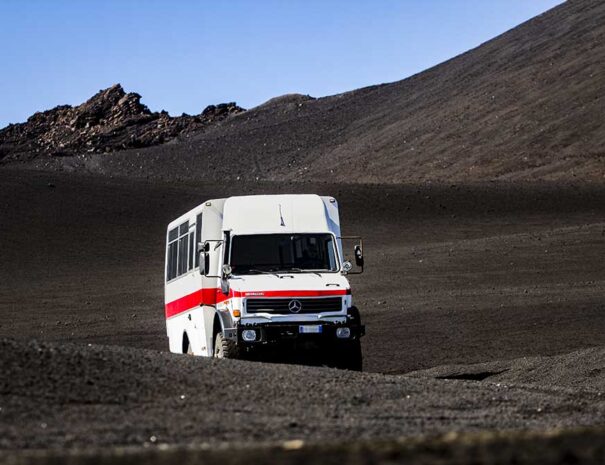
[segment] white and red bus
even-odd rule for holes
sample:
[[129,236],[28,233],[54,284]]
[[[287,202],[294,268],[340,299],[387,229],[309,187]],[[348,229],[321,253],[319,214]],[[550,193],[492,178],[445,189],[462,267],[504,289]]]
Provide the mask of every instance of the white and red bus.
[[362,362],[360,340],[365,331],[357,308],[352,305],[351,288],[346,276],[354,266],[343,258],[342,239],[360,239],[353,249],[357,272],[363,271],[363,246],[360,238],[341,238],[338,205],[334,198],[314,195],[258,195],[209,200],[171,222],[167,228],[165,280],[165,312],[170,350],[177,353],[230,358],[243,358],[248,354],[274,347],[306,347],[316,345],[325,356],[326,364],[347,369],[361,370]]

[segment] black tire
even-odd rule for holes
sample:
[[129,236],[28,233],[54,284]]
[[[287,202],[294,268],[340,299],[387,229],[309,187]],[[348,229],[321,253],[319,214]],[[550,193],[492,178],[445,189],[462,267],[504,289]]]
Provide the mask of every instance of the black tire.
[[235,342],[235,341],[225,339],[222,332],[217,332],[215,339],[214,350],[214,354],[213,354],[215,358],[224,358],[235,359],[239,358],[239,350]]
[[[331,365],[336,368],[354,371],[362,371],[363,365],[363,359],[360,339],[357,337],[352,340],[335,340],[331,351],[332,357],[332,361]],[[361,318],[359,310],[353,305],[348,311],[351,326],[361,326]]]
[[357,371],[361,372],[363,367],[363,359],[361,345],[359,338],[354,340],[339,343],[334,351],[335,359],[334,364],[335,368],[353,371]]

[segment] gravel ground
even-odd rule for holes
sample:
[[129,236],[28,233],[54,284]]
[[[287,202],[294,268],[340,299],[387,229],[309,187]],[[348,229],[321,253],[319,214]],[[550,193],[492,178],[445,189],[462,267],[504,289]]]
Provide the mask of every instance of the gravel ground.
[[581,391],[591,391],[605,396],[605,350],[600,347],[578,351],[563,355],[547,357],[527,357],[519,359],[484,363],[469,365],[456,365],[444,366],[408,373],[407,376],[426,377],[440,379],[461,379],[482,381],[487,380],[492,383],[521,384],[529,384],[537,386],[556,386]]
[[[0,342],[0,368],[3,375],[0,387],[0,447],[4,449],[29,449],[156,444],[221,444],[226,442],[239,444],[291,440],[361,440],[462,431],[545,429],[603,424],[605,410],[604,383],[597,386],[600,391],[571,389],[564,387],[453,380],[348,372],[324,368],[207,359],[140,349],[90,345],[5,341]],[[601,349],[598,359],[600,364],[605,352]],[[570,356],[576,361],[580,353]]]
[[0,460],[7,465],[61,464],[65,465],[78,464],[110,465],[140,463],[158,465],[178,463],[184,465],[204,463],[209,464],[234,465],[256,463],[279,463],[285,465],[298,465],[306,463],[369,465],[381,464],[452,465],[480,464],[489,465],[504,464],[525,465],[567,465],[571,464],[600,465],[605,461],[605,430],[601,428],[582,428],[571,430],[552,430],[544,432],[515,432],[451,433],[435,437],[407,438],[368,441],[308,442],[298,440],[281,442],[277,444],[212,446],[207,445],[127,447],[81,449],[60,451],[52,450],[23,451],[17,454],[0,454]]
[[549,184],[528,185],[500,184],[465,186],[410,185],[406,186],[271,183],[179,185],[61,174],[0,170],[0,194],[3,224],[0,230],[0,281],[0,337],[106,344],[161,350],[167,350],[163,305],[164,229],[171,219],[209,198],[247,193],[312,192],[336,196],[340,202],[343,234],[364,236],[367,271],[351,278],[354,299],[368,327],[363,343],[365,370],[384,373],[402,373],[450,364],[467,364],[566,353],[583,348],[605,346],[605,261],[605,187]]
[[[605,336],[603,263],[605,187],[552,184],[427,185],[402,186],[270,183],[182,185],[0,169],[2,209],[0,292],[0,447],[6,452],[1,458],[27,457],[9,451],[119,446],[254,445],[292,440],[319,441],[359,441],[455,431],[536,430],[603,425],[603,351]],[[355,300],[369,329],[363,343],[366,373],[351,373],[323,368],[202,359],[168,354],[162,306],[163,242],[165,225],[173,217],[208,198],[245,193],[288,192],[330,193],[340,199],[344,233],[366,236],[367,273],[352,279]]]

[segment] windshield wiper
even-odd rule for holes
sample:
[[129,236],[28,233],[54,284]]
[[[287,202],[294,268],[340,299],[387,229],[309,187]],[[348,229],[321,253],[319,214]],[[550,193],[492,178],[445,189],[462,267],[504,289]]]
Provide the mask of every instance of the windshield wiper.
[[279,277],[276,273],[272,271],[268,271],[256,269],[250,269],[249,268],[248,273],[251,273],[268,274],[273,275]]
[[294,267],[291,268],[278,270],[276,271],[283,272],[303,273],[305,272],[312,273],[313,273],[321,277],[320,273],[316,271],[308,270],[304,270],[300,268]]

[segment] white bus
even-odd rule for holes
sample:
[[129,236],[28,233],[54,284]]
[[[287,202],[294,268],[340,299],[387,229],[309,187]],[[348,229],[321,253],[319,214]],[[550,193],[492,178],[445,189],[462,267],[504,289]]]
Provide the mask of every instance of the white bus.
[[343,259],[342,239],[360,240],[353,248],[357,272],[363,272],[363,245],[360,238],[341,238],[338,205],[334,198],[314,195],[258,195],[209,200],[171,222],[166,230],[165,312],[170,352],[229,358],[241,358],[273,348],[318,347],[324,364],[346,369],[362,370],[360,338],[366,333],[357,308],[352,305],[351,287],[345,275],[353,272],[351,263]]

